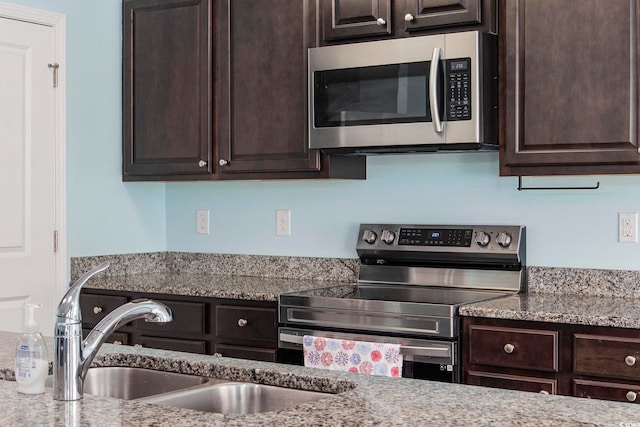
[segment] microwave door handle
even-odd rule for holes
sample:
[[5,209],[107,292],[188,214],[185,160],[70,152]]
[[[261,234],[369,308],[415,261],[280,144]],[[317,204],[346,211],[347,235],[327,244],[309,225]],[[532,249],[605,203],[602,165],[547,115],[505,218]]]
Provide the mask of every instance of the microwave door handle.
[[430,65],[429,88],[429,99],[433,125],[436,133],[443,133],[443,124],[439,115],[439,102],[437,90],[438,86],[438,71],[441,58],[441,49],[438,47],[434,48]]

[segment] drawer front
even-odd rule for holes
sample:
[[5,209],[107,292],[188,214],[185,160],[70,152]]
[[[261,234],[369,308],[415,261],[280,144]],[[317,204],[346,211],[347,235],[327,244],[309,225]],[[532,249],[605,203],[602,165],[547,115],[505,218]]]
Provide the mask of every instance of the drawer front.
[[84,293],[80,295],[80,304],[83,323],[94,325],[100,321],[109,313],[121,305],[126,304],[129,298],[122,296],[112,296],[104,295],[84,294]]
[[640,403],[640,385],[634,385],[618,383],[574,379],[574,396],[578,397],[582,397],[617,401],[633,403]]
[[[117,332],[113,332],[105,341],[105,343],[114,344],[119,344],[126,345],[130,343],[129,334],[125,333]],[[91,331],[91,329],[83,328],[83,338],[85,339]]]
[[248,347],[219,344],[215,346],[215,352],[221,354],[222,356],[229,357],[263,361],[277,362],[277,349],[269,349]]
[[201,354],[206,354],[206,342],[198,340],[186,340],[166,338],[145,336],[140,336],[134,345],[139,346],[167,350],[178,351]]
[[277,347],[277,310],[273,308],[250,307],[221,305],[216,306],[216,337],[222,339],[248,340],[271,344]]
[[614,337],[584,334],[574,334],[574,373],[617,378],[624,378],[640,380],[640,339]]
[[473,364],[508,367],[554,372],[558,371],[559,360],[558,349],[558,331],[553,331],[473,325],[469,329],[469,362]]
[[557,380],[553,379],[531,377],[525,376],[503,374],[487,372],[469,371],[468,373],[467,384],[481,386],[515,390],[548,394],[557,394]]
[[171,309],[173,317],[172,321],[168,323],[154,323],[141,320],[136,321],[136,327],[141,330],[148,331],[156,331],[160,333],[183,333],[203,335],[206,329],[205,323],[206,319],[206,303],[174,301],[155,299],[152,300],[165,304]]

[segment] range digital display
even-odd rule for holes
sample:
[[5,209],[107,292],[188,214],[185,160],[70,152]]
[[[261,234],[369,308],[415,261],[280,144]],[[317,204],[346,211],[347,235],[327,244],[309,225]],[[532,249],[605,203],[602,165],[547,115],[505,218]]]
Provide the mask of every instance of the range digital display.
[[399,245],[420,246],[441,246],[470,247],[472,242],[473,229],[427,229],[401,228],[398,243]]

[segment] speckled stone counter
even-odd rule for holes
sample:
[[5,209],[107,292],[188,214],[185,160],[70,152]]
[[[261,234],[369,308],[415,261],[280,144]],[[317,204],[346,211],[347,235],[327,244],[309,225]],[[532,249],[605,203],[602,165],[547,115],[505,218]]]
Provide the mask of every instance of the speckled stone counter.
[[334,286],[343,282],[319,281],[304,279],[273,278],[242,276],[222,276],[202,274],[178,273],[158,273],[156,274],[145,274],[116,276],[96,275],[88,281],[84,288],[137,292],[156,293],[203,297],[238,299],[265,301],[278,301],[278,296],[282,293]]
[[[99,366],[132,366],[327,392],[326,398],[296,406],[286,410],[247,415],[223,415],[88,395],[78,402],[54,402],[50,388],[42,395],[33,396],[17,394],[16,382],[0,381],[0,410],[3,425],[20,426],[197,426],[212,425],[241,426],[369,426],[373,425],[412,426],[619,426],[640,423],[640,413],[635,405],[613,402],[503,390],[409,379],[397,379],[336,372],[270,363],[121,346],[105,345],[94,363]],[[15,334],[0,333],[0,354],[6,351],[8,342],[15,342]],[[0,360],[4,364],[6,354]]]
[[468,305],[460,308],[459,313],[463,316],[484,317],[502,319],[522,320],[613,327],[640,329],[640,298],[627,298],[545,293],[527,293]]

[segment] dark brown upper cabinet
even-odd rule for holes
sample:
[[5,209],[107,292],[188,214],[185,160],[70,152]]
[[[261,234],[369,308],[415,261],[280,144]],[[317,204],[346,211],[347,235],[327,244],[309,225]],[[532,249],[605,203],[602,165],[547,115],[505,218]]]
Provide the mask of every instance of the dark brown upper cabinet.
[[375,35],[389,35],[392,33],[391,28],[391,0],[326,0],[321,2],[322,12],[322,29],[325,40],[332,40]]
[[574,3],[551,0],[499,0],[499,14],[500,157],[500,174],[505,176],[640,173],[640,155],[638,151],[638,62],[639,56],[638,1],[620,0],[582,0]]
[[319,0],[321,21],[318,26],[321,37],[320,44],[342,43],[370,39],[392,38],[443,32],[467,30],[476,30],[488,32],[495,30],[495,0]]
[[316,6],[313,0],[125,0],[124,5],[123,107],[124,111],[123,180],[211,180],[336,178],[361,179],[366,178],[366,157],[330,157],[308,147],[307,108],[307,48],[315,46]]
[[212,146],[212,123],[211,12],[211,5],[209,0],[136,0],[124,2],[123,36],[123,180],[132,180],[165,176],[193,175],[207,177],[211,172],[210,165]]
[[481,23],[481,0],[405,0],[405,13],[403,17],[405,24],[405,30],[410,31],[421,30],[427,28],[452,26],[453,25],[473,25]]
[[267,2],[256,0],[224,0],[219,2],[219,58],[217,65],[219,96],[216,101],[218,122],[218,162],[220,179],[261,178],[268,172],[276,177],[307,178],[329,177],[364,178],[365,159],[322,156],[320,151],[308,149],[307,60],[307,48],[315,46],[315,2],[304,0],[271,0]]

